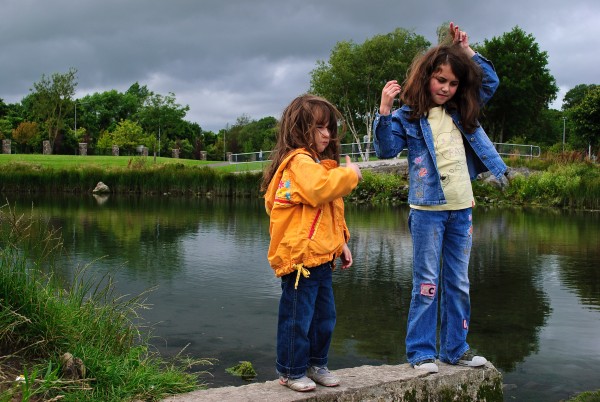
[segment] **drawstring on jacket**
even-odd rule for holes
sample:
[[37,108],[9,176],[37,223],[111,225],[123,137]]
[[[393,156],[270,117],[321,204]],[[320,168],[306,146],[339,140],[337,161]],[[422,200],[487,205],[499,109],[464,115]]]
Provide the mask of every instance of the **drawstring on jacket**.
[[297,275],[295,283],[295,289],[297,289],[298,285],[301,275],[307,278],[310,276],[310,271],[306,268],[303,266],[303,262],[298,264],[293,264],[292,267],[295,270],[297,270]]

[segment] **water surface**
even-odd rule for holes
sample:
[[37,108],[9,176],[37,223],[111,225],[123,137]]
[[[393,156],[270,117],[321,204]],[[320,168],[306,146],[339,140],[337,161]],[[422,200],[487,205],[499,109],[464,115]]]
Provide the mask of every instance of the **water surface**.
[[[154,324],[155,346],[165,355],[175,355],[185,348],[187,355],[219,359],[213,367],[200,367],[212,373],[201,378],[212,387],[245,383],[224,371],[244,359],[252,362],[258,373],[257,381],[274,380],[275,334],[280,287],[265,259],[268,245],[268,219],[260,200],[209,200],[205,199],[109,197],[105,200],[86,196],[53,198],[8,198],[20,210],[42,215],[62,231],[68,255],[58,264],[57,273],[68,280],[79,267],[92,263],[87,272],[100,277],[108,272],[116,279],[118,293],[133,295],[155,288],[146,297],[151,309],[140,311],[147,322]],[[476,208],[474,214],[475,233],[470,267],[472,315],[469,343],[477,352],[487,357],[504,375],[505,400],[558,401],[581,391],[600,389],[600,338],[600,213],[588,212]],[[330,354],[330,369],[366,365],[406,363],[404,341],[411,286],[412,243],[407,228],[408,207],[373,208],[347,205],[347,220],[352,236],[350,243],[355,263],[350,270],[333,273],[338,319]]]

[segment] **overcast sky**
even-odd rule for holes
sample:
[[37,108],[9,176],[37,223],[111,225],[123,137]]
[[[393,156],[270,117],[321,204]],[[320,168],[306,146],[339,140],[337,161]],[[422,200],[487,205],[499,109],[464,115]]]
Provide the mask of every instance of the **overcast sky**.
[[0,97],[7,103],[19,102],[44,74],[65,73],[72,67],[78,69],[76,97],[114,89],[124,93],[135,81],[160,94],[174,93],[178,103],[191,107],[185,120],[198,123],[205,130],[217,131],[244,114],[255,120],[267,116],[280,117],[283,108],[296,96],[308,90],[311,71],[319,60],[328,60],[332,48],[337,42],[351,40],[358,44],[375,35],[388,33],[399,27],[412,30],[434,43],[436,28],[445,21],[453,21],[468,33],[472,43],[498,37],[517,26],[534,36],[541,50],[548,53],[550,71],[560,88],[558,99],[552,106],[560,109],[563,94],[577,84],[600,84],[600,0],[590,0],[316,0],[0,0],[1,19],[0,28]]

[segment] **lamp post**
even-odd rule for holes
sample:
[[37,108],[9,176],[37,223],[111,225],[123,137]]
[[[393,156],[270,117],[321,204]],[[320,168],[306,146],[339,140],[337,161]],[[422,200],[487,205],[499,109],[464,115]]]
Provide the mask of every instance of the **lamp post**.
[[158,155],[160,158],[161,144],[161,130],[160,113],[160,108],[159,111],[159,123],[158,140]]
[[566,117],[563,116],[563,147],[563,153],[565,150],[565,139]]

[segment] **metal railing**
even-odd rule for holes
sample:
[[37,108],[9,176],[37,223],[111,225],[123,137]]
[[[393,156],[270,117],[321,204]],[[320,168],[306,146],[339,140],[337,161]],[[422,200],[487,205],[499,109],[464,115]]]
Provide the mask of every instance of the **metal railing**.
[[514,156],[534,158],[535,157],[540,157],[541,153],[541,150],[539,146],[519,144],[501,143],[493,143],[498,153],[502,156]]
[[[534,158],[541,156],[541,150],[539,146],[531,145],[503,143],[492,143],[501,156],[514,156]],[[341,144],[341,154],[350,156],[355,161],[360,160],[368,147],[369,152],[369,159],[377,157],[372,143],[348,143],[346,144]],[[255,162],[262,162],[261,166],[268,161],[271,151],[260,151],[244,153],[230,154],[228,161],[231,164],[239,164]],[[407,150],[405,148],[401,153]]]

